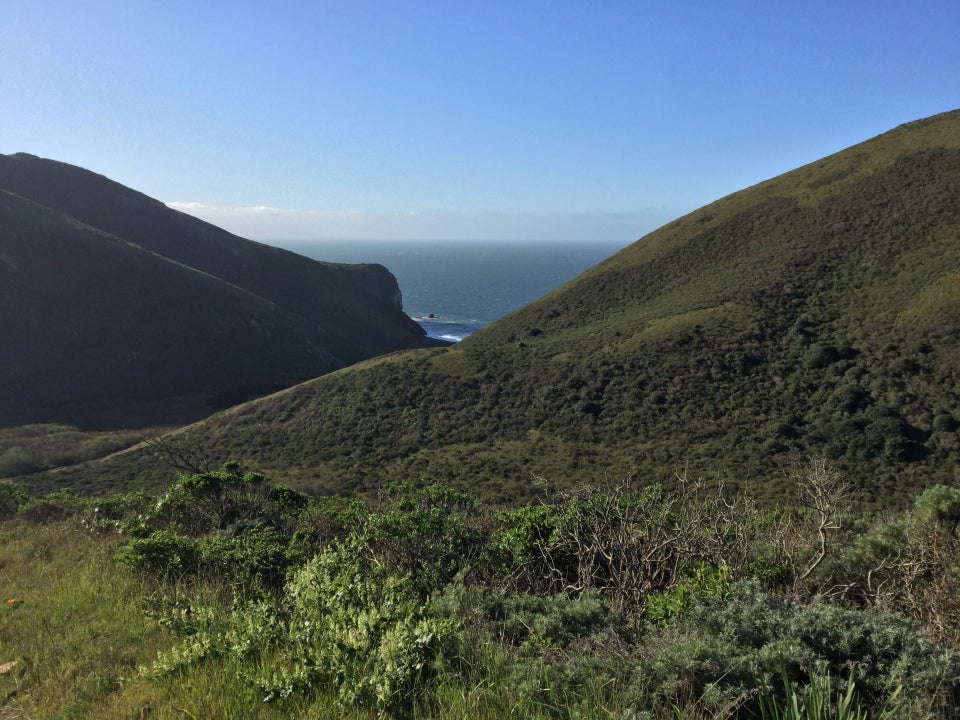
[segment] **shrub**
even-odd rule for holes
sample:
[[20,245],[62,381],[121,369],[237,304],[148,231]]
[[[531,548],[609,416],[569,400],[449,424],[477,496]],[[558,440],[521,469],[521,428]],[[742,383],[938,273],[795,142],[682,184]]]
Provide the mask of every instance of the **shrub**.
[[81,523],[93,532],[106,532],[135,537],[145,537],[151,533],[146,521],[156,501],[143,490],[124,494],[117,494],[90,500]]
[[882,522],[858,538],[839,561],[837,582],[847,588],[846,595],[863,603],[904,612],[922,622],[929,635],[960,643],[960,489],[946,486],[936,486],[924,492],[916,501],[912,510],[895,519]]
[[696,601],[712,599],[718,600],[728,598],[730,582],[729,569],[725,564],[715,567],[700,562],[698,565],[688,571],[682,579],[672,587],[658,594],[649,596],[647,602],[647,618],[655,623],[670,624],[678,619],[691,609]]
[[242,473],[236,464],[225,464],[223,470],[180,477],[158,502],[146,509],[143,496],[135,495],[95,504],[94,522],[101,523],[107,518],[141,510],[138,514],[115,522],[118,528],[134,538],[117,556],[130,567],[172,576],[201,575],[258,592],[281,587],[288,569],[302,562],[305,550],[309,550],[317,544],[309,529],[297,530],[297,517],[309,507],[309,497],[283,486],[270,487],[262,474]]
[[737,697],[745,709],[759,710],[753,689],[768,685],[772,678],[785,676],[791,680],[805,680],[811,668],[819,667],[836,677],[846,677],[855,670],[861,701],[873,713],[902,685],[904,717],[936,719],[960,700],[960,654],[937,648],[920,636],[916,623],[900,615],[844,609],[822,601],[798,606],[763,592],[753,581],[733,585],[731,599],[697,601],[674,628],[649,636],[634,674],[633,697],[640,705],[667,707],[686,698],[702,698],[707,707],[717,713]]
[[837,347],[830,345],[822,345],[816,344],[810,347],[804,359],[805,366],[809,369],[822,369],[840,360],[843,357]]
[[705,563],[715,565],[740,565],[747,550],[747,528],[754,516],[752,506],[737,497],[727,497],[721,487],[708,490],[701,481],[689,481],[681,477],[672,493],[661,486],[633,487],[633,479],[603,491],[588,487],[560,493],[554,503],[529,506],[498,516],[504,526],[495,533],[493,544],[508,565],[504,576],[516,591],[552,594],[563,592],[575,596],[591,590],[599,591],[615,612],[640,615],[646,608],[648,598],[675,585],[683,568]]
[[[153,513],[156,522],[169,526],[177,526],[188,534],[199,535],[229,527],[233,523],[262,516],[275,506],[270,501],[273,490],[267,486],[265,476],[254,473],[242,473],[236,465],[227,463],[222,470],[180,477],[177,481],[158,502]],[[287,498],[289,494],[281,492],[280,497]]]
[[490,547],[507,580],[522,592],[527,591],[532,592],[549,591],[553,586],[547,552],[553,539],[558,520],[558,509],[551,505],[537,503],[525,505],[513,510],[501,512],[496,518],[500,526],[491,541]]
[[199,568],[202,555],[201,543],[195,539],[165,530],[160,530],[146,537],[133,540],[118,551],[117,558],[120,562],[136,570],[148,570],[163,575],[179,576],[196,573]]
[[304,559],[297,549],[292,546],[289,539],[280,535],[272,526],[258,526],[233,537],[217,537],[205,538],[199,545],[201,571],[213,576],[224,578],[236,586],[244,588],[267,589],[280,586],[284,580],[287,570],[301,563]]
[[948,413],[940,413],[934,417],[932,424],[932,430],[940,432],[952,432],[958,428],[960,424],[952,414]]
[[270,498],[280,511],[300,510],[306,507],[309,503],[309,498],[305,495],[284,485],[277,485],[271,493]]
[[0,518],[5,518],[17,514],[21,506],[28,501],[29,497],[28,492],[28,486],[23,483],[16,483],[8,481],[0,481]]
[[496,609],[496,617],[492,623],[492,627],[498,635],[512,644],[526,644],[538,647],[560,647],[568,645],[572,640],[588,635],[601,627],[606,618],[606,606],[597,592],[589,592],[576,599],[563,595],[545,596],[531,595],[509,595],[501,600]]
[[79,516],[86,510],[88,503],[86,498],[67,489],[62,489],[37,498],[26,499],[21,502],[18,509],[18,514],[31,522],[38,523],[45,523]]
[[[232,657],[240,674],[270,701],[319,686],[333,686],[341,703],[347,707],[369,707],[397,716],[410,716],[417,701],[428,692],[446,656],[456,648],[458,625],[454,620],[432,618],[410,577],[397,577],[366,561],[356,538],[332,546],[300,568],[287,583],[278,603],[257,602],[238,605],[219,631],[197,633],[195,627],[177,648],[163,655],[145,674],[170,672],[211,657]],[[257,659],[252,672],[238,661]]]
[[230,584],[249,592],[257,592],[281,586],[288,569],[302,562],[302,556],[291,544],[290,540],[280,535],[274,528],[267,526],[255,526],[240,534],[230,537],[218,536],[194,538],[167,530],[156,531],[144,537],[132,540],[118,551],[117,559],[132,569],[149,571],[159,575],[172,577],[201,576]]
[[432,486],[420,489],[400,484],[387,489],[381,496],[383,507],[367,516],[358,537],[367,556],[386,567],[391,573],[413,577],[424,595],[439,590],[463,568],[480,555],[483,538],[468,524],[470,502],[463,493],[443,486]]

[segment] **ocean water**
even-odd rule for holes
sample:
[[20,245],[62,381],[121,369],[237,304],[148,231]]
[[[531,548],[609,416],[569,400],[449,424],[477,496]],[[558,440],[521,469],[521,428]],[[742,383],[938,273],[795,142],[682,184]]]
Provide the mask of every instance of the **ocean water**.
[[319,260],[346,263],[378,263],[384,265],[396,276],[401,290],[405,312],[424,327],[430,337],[457,341],[548,293],[621,249],[625,245],[607,242],[487,241],[325,241],[310,242],[294,241],[270,243]]

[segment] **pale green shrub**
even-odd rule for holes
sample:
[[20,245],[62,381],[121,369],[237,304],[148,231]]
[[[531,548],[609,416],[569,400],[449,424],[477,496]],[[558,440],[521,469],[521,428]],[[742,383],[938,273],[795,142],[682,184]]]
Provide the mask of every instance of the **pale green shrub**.
[[848,677],[851,671],[856,673],[859,697],[865,708],[874,711],[898,688],[903,686],[902,705],[908,718],[946,718],[960,700],[960,653],[937,647],[923,639],[916,622],[898,614],[846,609],[822,601],[796,605],[762,591],[754,582],[734,584],[730,599],[701,600],[682,615],[677,624],[650,635],[640,651],[630,696],[635,707],[668,707],[686,698],[698,698],[712,712],[728,706],[732,699],[740,698],[747,707],[755,704],[754,689],[771,685],[772,679],[785,674],[789,679],[803,681],[812,668],[823,668],[836,678]]
[[198,616],[204,618],[204,625],[190,627],[179,646],[161,657],[145,674],[172,672],[211,657],[225,657],[233,661],[237,672],[268,701],[332,685],[343,707],[369,707],[394,716],[411,715],[417,701],[427,694],[445,659],[455,651],[459,626],[455,620],[433,618],[409,577],[396,577],[364,561],[355,538],[331,546],[295,572],[277,602],[241,603],[219,623],[210,621],[209,613],[200,609]]

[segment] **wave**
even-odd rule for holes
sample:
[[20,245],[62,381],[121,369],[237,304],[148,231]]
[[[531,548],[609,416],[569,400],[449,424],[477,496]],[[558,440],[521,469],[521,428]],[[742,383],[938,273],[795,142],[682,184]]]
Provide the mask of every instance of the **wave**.
[[428,337],[453,342],[458,342],[486,326],[489,322],[477,320],[469,320],[430,315],[415,314],[411,316],[426,332]]

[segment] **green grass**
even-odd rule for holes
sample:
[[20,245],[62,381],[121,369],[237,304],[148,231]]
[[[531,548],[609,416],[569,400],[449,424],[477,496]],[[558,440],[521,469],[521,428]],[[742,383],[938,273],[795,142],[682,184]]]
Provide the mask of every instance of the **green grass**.
[[16,666],[0,678],[0,688],[6,708],[22,712],[24,717],[92,717],[101,700],[121,691],[136,674],[137,667],[166,640],[143,614],[142,599],[153,590],[154,583],[131,577],[113,568],[113,544],[86,534],[69,525],[32,526],[6,522],[0,537],[0,592],[5,602],[0,619],[0,656],[4,662],[16,661]]
[[814,673],[810,676],[810,684],[802,687],[785,677],[784,682],[785,697],[779,701],[769,690],[761,694],[761,720],[894,720],[900,715],[896,705],[896,696],[900,693],[896,690],[876,713],[871,714],[857,702],[855,676],[851,674],[844,689],[835,690],[829,674]]
[[956,309],[960,304],[960,270],[954,270],[942,274],[922,288],[910,301],[897,317],[898,325],[921,323],[929,323],[932,319],[944,316],[949,313],[956,313]]
[[148,682],[138,672],[152,661],[161,649],[169,648],[176,638],[148,614],[156,597],[190,597],[193,602],[222,605],[225,589],[217,584],[166,586],[151,578],[132,574],[114,563],[118,539],[91,534],[74,522],[37,525],[6,521],[0,535],[0,593],[3,603],[0,619],[0,663],[15,662],[15,667],[0,676],[0,717],[49,718],[179,718],[330,718],[335,706],[333,699],[299,698],[281,707],[262,703],[259,697],[216,661],[182,674]]

